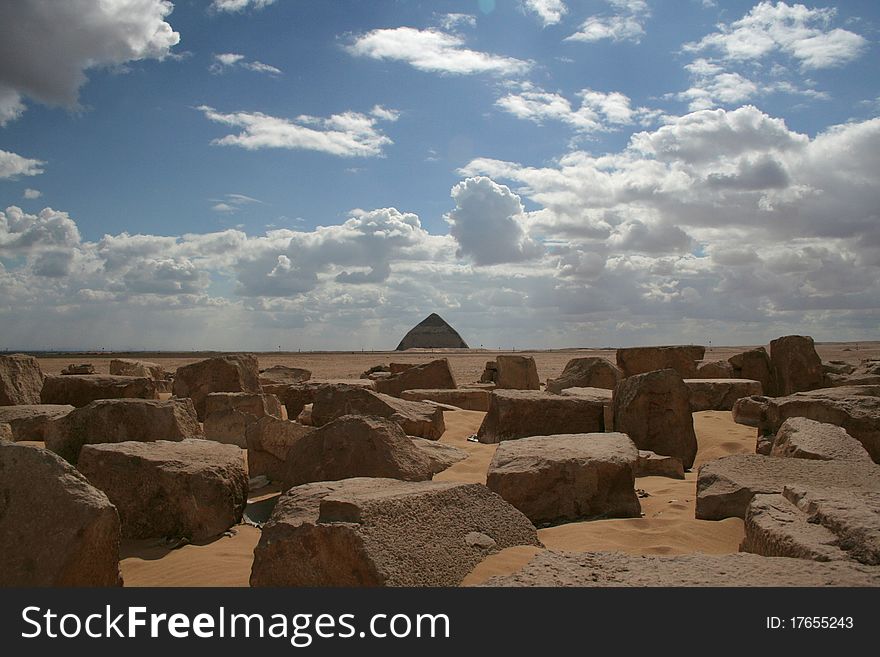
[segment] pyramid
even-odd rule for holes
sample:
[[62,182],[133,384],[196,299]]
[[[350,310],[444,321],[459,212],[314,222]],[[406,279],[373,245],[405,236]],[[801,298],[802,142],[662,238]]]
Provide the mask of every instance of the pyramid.
[[468,346],[454,329],[436,313],[433,313],[409,331],[401,341],[396,350],[400,351],[413,348],[433,349],[438,348],[456,348],[467,349]]

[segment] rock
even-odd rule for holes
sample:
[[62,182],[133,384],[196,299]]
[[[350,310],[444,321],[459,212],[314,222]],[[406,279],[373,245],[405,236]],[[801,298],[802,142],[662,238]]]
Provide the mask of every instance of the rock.
[[729,379],[736,378],[733,366],[727,361],[720,360],[712,361],[702,360],[697,363],[696,378],[705,379]]
[[704,464],[699,469],[697,483],[696,518],[706,520],[718,520],[729,517],[743,518],[747,507],[755,494],[781,494],[785,486],[805,485],[822,490],[836,487],[862,491],[880,491],[880,465],[846,461],[820,461],[745,454],[739,454],[721,458]]
[[771,557],[790,557],[823,561],[853,561],[873,566],[880,565],[880,493],[876,492],[786,486],[781,494],[755,495],[748,507],[745,517],[745,536],[740,550]]
[[637,460],[634,471],[635,477],[658,476],[667,477],[677,479],[683,479],[685,478],[683,465],[679,459],[675,457],[660,455],[648,450],[639,450]]
[[527,516],[534,523],[556,522],[599,517],[639,517],[641,509],[635,493],[633,472],[638,456],[637,448],[624,433],[593,433],[591,434],[538,436],[503,442],[498,447],[488,469],[487,486]]
[[76,409],[60,419],[53,421],[46,432],[46,447],[73,464],[77,463],[81,448],[86,444],[113,443],[128,441],[178,441],[188,438],[201,438],[203,434],[190,399],[153,400],[118,399],[114,400],[98,400],[82,408]]
[[43,386],[43,375],[36,358],[22,354],[13,354],[11,355],[0,355],[0,406],[21,405],[33,405],[40,404],[40,393]]
[[84,445],[77,468],[96,487],[104,492],[120,513],[122,536],[126,538],[183,537],[193,541],[205,540],[223,533],[241,520],[248,493],[248,479],[241,450],[237,447],[203,440],[188,439],[178,442],[165,441],[147,442],[130,441],[112,444]]
[[691,411],[689,389],[675,370],[667,369],[632,376],[620,382],[614,393],[613,407],[614,425],[615,430],[628,434],[638,448],[678,458],[685,469],[691,469],[698,449]]
[[305,369],[278,365],[259,371],[259,381],[261,385],[284,384],[293,384],[305,382],[310,379],[312,375],[311,371]]
[[824,375],[820,358],[816,352],[812,337],[792,335],[779,338],[770,342],[770,357],[773,375],[776,385],[775,396],[784,396],[799,392],[817,389],[823,386]]
[[378,392],[400,398],[402,391],[414,389],[453,389],[457,387],[447,359],[444,358],[427,363],[411,366],[399,373],[383,379],[376,380],[374,389]]
[[241,392],[243,393],[210,393],[205,399],[206,417],[204,423],[205,439],[227,444],[233,444],[243,448],[247,447],[245,435],[247,426],[261,417],[268,415],[282,418],[282,405],[277,396]]
[[0,423],[5,423],[9,425],[14,441],[45,441],[48,428],[52,422],[69,414],[75,408],[70,405],[37,405],[28,405],[6,406],[0,407]]
[[763,394],[770,395],[776,395],[776,385],[769,355],[763,347],[759,347],[732,356],[728,361],[734,369],[733,378],[738,378],[759,381],[762,385]]
[[71,405],[78,408],[83,407],[96,400],[117,399],[142,399],[155,400],[159,398],[155,382],[149,378],[144,378],[108,375],[48,375],[45,380],[41,393],[42,404]]
[[497,367],[495,383],[499,389],[540,390],[540,383],[534,358],[522,356],[500,355],[496,359]]
[[453,406],[460,409],[487,412],[489,405],[490,392],[486,390],[468,389],[416,389],[403,391],[400,395],[402,399],[410,401],[430,401]]
[[96,371],[94,365],[87,363],[81,364],[70,364],[61,371],[61,375],[93,375]]
[[397,363],[393,362],[389,364],[388,373],[392,375],[397,375],[402,373],[411,368],[416,366],[416,364],[410,363]]
[[831,361],[829,362],[823,362],[822,365],[823,372],[827,374],[830,373],[841,375],[851,375],[856,371],[856,367],[844,361]]
[[357,477],[372,477],[418,481],[430,480],[435,472],[434,461],[424,451],[417,448],[395,421],[380,417],[348,415],[338,418],[307,434],[292,443],[287,453],[285,466],[284,489],[303,484],[320,481],[332,481]]
[[696,378],[696,362],[703,360],[705,353],[705,347],[699,346],[660,346],[658,347],[638,347],[618,349],[616,353],[617,366],[622,370],[624,378],[640,374],[665,369],[674,369],[681,378]]
[[307,404],[296,418],[296,421],[302,424],[309,426],[314,426],[311,416],[312,404]]
[[111,375],[143,377],[151,378],[157,381],[164,381],[166,378],[166,373],[163,367],[157,363],[130,359],[111,359],[109,369]]
[[292,445],[297,441],[312,432],[314,429],[294,421],[284,420],[271,415],[267,415],[248,425],[245,434],[247,450],[248,472],[251,477],[265,476],[274,481],[282,481],[285,477],[287,455]]
[[511,575],[492,577],[484,585],[494,587],[561,587],[607,587],[616,586],[639,587],[811,587],[835,586],[842,587],[880,587],[880,569],[849,563],[816,563],[790,558],[768,558],[750,554],[654,556],[632,555],[621,552],[589,552],[575,553],[546,551],[538,555],[519,571]]
[[0,442],[14,442],[14,439],[12,427],[8,424],[4,422],[0,422]]
[[587,387],[573,387],[562,390],[561,395],[567,397],[572,397],[591,401],[608,405],[612,404],[613,396],[613,391],[608,389]]
[[[386,479],[355,478],[334,482],[312,483],[290,489],[282,496],[265,526],[255,551],[250,586],[299,586],[455,586],[485,557],[504,548],[520,545],[539,546],[536,530],[524,515],[482,485],[445,482],[408,482]],[[489,540],[475,540],[474,533],[484,534]]]
[[548,379],[545,391],[558,394],[568,388],[597,388],[613,390],[622,377],[621,370],[604,358],[589,357],[572,359],[566,365],[560,376],[556,379]]
[[873,385],[880,385],[880,376],[874,375],[861,375],[857,374],[851,375],[845,375],[829,374],[825,373],[823,387],[837,387],[850,386]]
[[799,458],[830,461],[830,460],[872,462],[871,457],[859,441],[850,436],[845,429],[831,424],[817,422],[803,417],[791,417],[784,422],[777,433],[770,452],[772,456]]
[[56,455],[44,449],[2,442],[0,446],[0,587],[65,587],[72,586],[95,587],[116,586],[122,583],[119,568],[120,523],[118,513],[105,494],[95,488],[73,467]]
[[469,457],[469,453],[462,449],[437,441],[413,437],[408,437],[414,446],[424,454],[430,460],[432,472],[436,474]]
[[849,435],[857,439],[868,452],[875,463],[880,461],[880,386],[853,386],[821,389],[777,398],[764,398],[759,418],[759,435],[775,435],[785,420],[794,417],[802,417],[839,426],[845,429]]
[[761,382],[743,379],[725,378],[727,379],[685,379],[684,381],[690,392],[691,411],[695,412],[711,410],[722,411],[731,411],[738,400],[744,397],[763,395]]
[[279,399],[286,410],[288,418],[296,418],[302,411],[305,406],[313,403],[319,390],[334,384],[315,382],[311,381],[298,384],[279,384],[267,386],[263,386],[264,393],[270,394],[275,394]]
[[205,420],[205,399],[210,392],[236,392],[261,393],[257,358],[251,355],[237,354],[211,358],[178,368],[174,378],[173,393],[176,397],[192,399],[200,421]]
[[427,349],[443,349],[447,348],[462,349],[468,349],[467,345],[456,331],[436,313],[432,313],[409,331],[400,342],[395,350],[400,351],[416,348]]
[[732,417],[735,423],[757,428],[761,422],[761,418],[769,402],[769,398],[757,395],[747,397],[738,399],[734,404],[732,411]]
[[564,396],[530,390],[496,390],[491,393],[489,409],[477,433],[478,440],[483,443],[495,443],[532,436],[604,432],[603,402],[571,396]]
[[487,384],[496,384],[497,378],[497,361],[487,361],[480,379],[480,383]]
[[398,423],[407,435],[436,440],[440,438],[445,430],[442,410],[431,405],[418,402],[407,401],[365,389],[343,384],[324,386],[318,390],[313,403],[312,412],[312,421],[315,426],[320,426],[345,415],[368,415],[388,418]]
[[366,379],[371,379],[378,378],[377,375],[386,376],[391,374],[390,366],[386,365],[377,365],[368,369],[361,374],[359,378]]

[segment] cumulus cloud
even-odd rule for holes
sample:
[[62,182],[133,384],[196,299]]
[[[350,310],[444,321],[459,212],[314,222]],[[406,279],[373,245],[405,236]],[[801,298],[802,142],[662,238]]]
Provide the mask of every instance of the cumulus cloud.
[[165,19],[173,10],[173,4],[165,0],[68,0],[60,3],[52,0],[29,0],[0,3],[0,124],[16,118],[23,110],[22,97],[26,96],[43,103],[73,107],[77,105],[79,88],[85,83],[87,70],[99,67],[117,66],[143,59],[161,59],[171,54],[171,48],[179,42],[180,36]]
[[345,48],[350,54],[380,60],[387,60],[404,62],[421,71],[454,75],[466,75],[486,73],[504,76],[520,75],[528,71],[532,66],[531,62],[474,50],[465,47],[465,41],[460,35],[435,29],[421,30],[409,27],[377,29],[355,37]]
[[44,173],[43,166],[45,162],[35,159],[27,158],[12,152],[0,150],[0,180],[7,179],[14,179],[21,176],[34,176]]
[[563,0],[523,0],[524,7],[538,16],[544,26],[554,25],[560,22],[568,10]]
[[441,28],[447,31],[453,31],[461,27],[473,28],[476,27],[476,16],[471,14],[457,13],[448,13],[437,16],[437,21]]
[[30,200],[36,199],[41,197],[43,193],[38,190],[30,188],[26,188],[23,193],[23,198]]
[[237,53],[221,53],[219,54],[214,54],[214,60],[209,67],[210,71],[215,74],[221,74],[230,69],[237,68],[241,68],[255,72],[273,75],[281,75],[282,71],[278,68],[256,60],[249,61],[244,55]]
[[605,0],[611,5],[612,13],[590,16],[581,26],[579,31],[567,37],[565,41],[590,42],[605,40],[616,42],[630,41],[638,43],[645,34],[644,25],[651,14],[650,9],[646,0]]
[[370,115],[350,111],[333,115],[327,118],[301,115],[293,119],[278,118],[257,112],[222,113],[209,106],[199,106],[199,110],[211,121],[224,125],[243,129],[240,133],[227,135],[211,142],[218,145],[239,147],[249,150],[276,148],[318,151],[342,157],[373,157],[382,155],[384,147],[394,142],[376,126],[380,120],[394,120],[397,116],[394,111],[377,106]]

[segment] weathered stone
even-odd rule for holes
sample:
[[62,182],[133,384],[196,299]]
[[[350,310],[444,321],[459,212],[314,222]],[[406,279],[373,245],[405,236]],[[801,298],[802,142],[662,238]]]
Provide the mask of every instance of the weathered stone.
[[613,391],[605,388],[583,387],[573,387],[562,390],[561,394],[562,396],[578,398],[608,405],[612,404],[613,398]]
[[305,382],[311,378],[312,372],[306,369],[278,365],[259,371],[259,381],[261,385],[284,384],[293,384]]
[[343,384],[337,384],[320,388],[315,397],[312,408],[312,421],[315,426],[320,426],[345,415],[369,415],[388,418],[398,423],[407,435],[436,440],[440,438],[445,430],[442,410],[434,406],[419,402],[407,401],[365,389]]
[[510,355],[499,355],[496,360],[497,368],[495,382],[499,389],[532,390],[540,390],[540,383],[535,362],[533,357]]
[[227,444],[233,444],[243,448],[247,447],[245,435],[247,426],[261,417],[268,415],[282,418],[282,406],[276,395],[247,393],[210,393],[206,398],[206,417],[204,423],[205,439]]
[[77,586],[98,587],[120,585],[122,581],[119,571],[120,521],[116,510],[105,494],[95,488],[74,468],[56,455],[44,449],[9,443],[0,443],[0,587],[58,587]]
[[621,370],[604,358],[589,357],[572,359],[566,365],[563,371],[557,379],[548,379],[546,385],[546,391],[558,394],[569,388],[597,388],[613,390],[622,377]]
[[872,463],[871,457],[859,441],[850,436],[842,427],[818,422],[802,417],[791,417],[782,424],[773,441],[770,454],[774,456],[822,460],[858,461]]
[[13,442],[14,440],[13,432],[12,428],[9,424],[4,422],[0,422],[0,442]]
[[400,374],[409,369],[416,366],[416,364],[410,363],[401,363],[391,362],[388,367],[388,373],[392,375],[396,375]]
[[736,378],[733,366],[727,361],[720,360],[712,361],[703,360],[697,363],[696,377],[702,379],[721,379]]
[[697,444],[690,404],[690,391],[677,372],[671,369],[667,369],[635,375],[623,380],[615,390],[613,404],[614,430],[628,434],[638,448],[678,458],[685,469],[690,469],[693,465],[697,450]]
[[514,574],[488,579],[486,586],[525,587],[607,587],[616,586],[639,587],[655,586],[670,587],[822,587],[828,586],[851,587],[880,586],[880,569],[845,562],[817,563],[784,557],[770,558],[745,553],[718,555],[693,554],[673,556],[633,555],[620,552],[546,552],[539,554],[522,569]]
[[603,402],[572,396],[565,396],[529,390],[496,390],[491,393],[489,409],[477,433],[478,440],[483,443],[495,443],[532,436],[604,432],[604,421]]
[[876,375],[859,375],[861,374],[845,375],[829,374],[825,373],[823,381],[823,387],[835,387],[873,385],[880,385],[880,376]]
[[267,415],[248,425],[245,432],[247,451],[248,470],[250,477],[265,476],[274,481],[282,481],[285,477],[287,454],[294,443],[314,430],[314,429],[294,421],[283,420],[276,417]]
[[110,375],[47,375],[41,393],[42,404],[70,405],[80,408],[96,400],[117,399],[142,399],[155,400],[159,398],[155,382],[149,378],[130,377]]
[[61,371],[61,375],[93,375],[96,371],[94,365],[87,363],[83,363],[79,364],[70,364]]
[[[535,528],[524,515],[482,485],[439,482],[408,482],[386,479],[355,478],[334,482],[312,483],[290,489],[278,502],[255,550],[250,582],[254,586],[455,586],[485,557],[499,550],[518,545],[540,546]],[[473,533],[484,534],[491,541],[473,541]]]
[[408,437],[414,446],[424,454],[428,458],[431,463],[431,468],[434,474],[441,472],[456,463],[469,457],[469,453],[462,449],[437,441],[413,437]]
[[497,361],[487,361],[480,379],[480,383],[489,384],[496,384],[497,378]]
[[211,358],[178,368],[174,377],[173,393],[176,397],[192,399],[200,421],[205,420],[205,400],[208,394],[214,392],[241,392],[262,393],[259,382],[258,361],[253,355],[237,354]]
[[487,486],[522,512],[535,523],[568,521],[596,517],[639,517],[641,509],[634,488],[634,470],[639,452],[627,435],[619,433],[593,433],[591,434],[538,436],[503,442],[498,447],[488,469]]
[[467,345],[458,333],[444,320],[437,313],[432,313],[409,331],[400,342],[395,350],[400,351],[416,348],[429,349],[444,349],[449,348],[468,349]]
[[0,423],[7,423],[12,431],[13,441],[45,441],[48,428],[52,422],[69,414],[75,408],[70,405],[21,405],[0,407]]
[[196,541],[208,539],[223,533],[241,520],[248,493],[248,479],[241,450],[235,446],[218,444],[212,441],[187,439],[179,442],[159,441],[149,443],[136,441],[84,446],[78,463],[79,470],[97,488],[104,491],[119,512],[123,538],[182,537]]
[[770,357],[774,380],[776,385],[775,396],[784,396],[799,392],[817,389],[823,386],[824,375],[820,358],[815,349],[812,337],[792,335],[779,338],[770,342]]
[[683,465],[678,458],[670,456],[660,455],[648,450],[639,450],[636,464],[634,472],[636,477],[659,476],[680,479],[685,478]]
[[732,411],[732,417],[735,423],[757,428],[761,423],[761,419],[767,407],[770,398],[762,396],[757,395],[738,399],[734,404]]
[[391,374],[390,366],[388,365],[381,364],[379,365],[373,366],[363,372],[359,377],[363,379],[372,379],[387,376]]
[[201,438],[203,434],[190,399],[154,400],[118,399],[113,400],[99,400],[71,412],[65,416],[52,422],[45,434],[46,447],[73,464],[77,463],[81,448],[86,444],[115,443],[127,441],[178,441],[188,438]]
[[695,412],[711,410],[721,411],[722,410],[729,411],[733,409],[736,402],[743,397],[758,396],[763,394],[760,382],[743,379],[726,378],[724,379],[685,379],[684,381],[690,392],[691,411]]
[[331,383],[310,381],[298,384],[282,384],[264,385],[263,388],[264,393],[276,395],[284,406],[287,413],[287,417],[292,419],[297,417],[302,411],[305,406],[313,403],[319,389],[332,385]]
[[0,355],[0,406],[40,404],[40,393],[43,386],[43,375],[36,358],[22,354],[13,354],[11,355]]
[[456,407],[460,409],[487,412],[489,404],[490,392],[486,390],[468,389],[416,389],[403,391],[400,395],[402,399],[410,401],[431,401]]
[[738,378],[759,381],[762,385],[763,394],[770,395],[776,395],[776,385],[769,355],[764,347],[758,347],[733,356],[727,360],[734,368],[733,378]]
[[453,389],[457,387],[447,359],[443,358],[428,363],[411,366],[402,371],[387,378],[375,380],[375,391],[400,398],[402,391],[416,389]]
[[706,348],[702,346],[659,346],[657,347],[638,347],[618,349],[616,353],[617,366],[622,370],[624,377],[628,377],[657,370],[672,369],[676,371],[681,378],[696,378],[696,363],[704,358]]
[[132,359],[111,359],[109,369],[111,375],[146,377],[151,378],[157,381],[162,381],[166,379],[166,373],[163,367],[157,363]]
[[755,494],[781,494],[785,486],[808,486],[819,490],[836,487],[862,491],[880,491],[880,466],[868,463],[781,458],[759,455],[739,454],[721,458],[704,464],[699,468],[697,484],[696,519],[717,520],[729,517],[744,517],[746,509]]

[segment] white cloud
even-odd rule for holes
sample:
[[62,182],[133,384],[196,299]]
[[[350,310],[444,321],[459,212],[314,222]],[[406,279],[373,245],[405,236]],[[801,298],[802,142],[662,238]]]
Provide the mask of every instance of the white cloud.
[[544,26],[554,25],[560,22],[568,10],[563,0],[524,0],[523,3],[526,9],[538,15]]
[[215,199],[214,198],[212,208],[215,212],[232,214],[237,212],[243,206],[255,204],[263,204],[261,200],[242,194],[231,193],[224,195],[223,200]]
[[26,188],[23,193],[23,198],[30,200],[36,199],[41,197],[43,193],[38,190],[30,188]]
[[651,15],[647,2],[643,0],[605,0],[611,7],[614,13],[590,16],[581,26],[579,31],[567,37],[566,41],[592,42],[609,39],[615,42],[630,41],[638,43],[645,34],[644,24]]
[[241,12],[252,7],[253,9],[257,10],[273,4],[277,0],[212,0],[211,9],[220,12],[225,12],[230,13]]
[[471,14],[457,13],[447,13],[439,16],[437,22],[445,31],[453,31],[461,27],[465,27],[472,28],[476,27],[476,16]]
[[199,106],[199,110],[211,121],[236,128],[242,128],[242,132],[217,139],[211,143],[227,146],[236,146],[250,150],[277,148],[318,151],[343,157],[366,157],[381,156],[384,147],[394,142],[376,127],[378,122],[392,115],[393,111],[382,108],[385,117],[372,116],[350,111],[325,118],[302,115],[292,119],[279,118],[255,112],[237,112],[224,114],[208,106]]
[[531,62],[468,49],[462,36],[433,29],[421,30],[407,27],[374,30],[356,37],[345,49],[353,55],[382,60],[402,61],[419,70],[444,74],[465,75],[487,73],[506,76],[523,74],[531,68]]
[[171,48],[179,42],[180,36],[165,19],[172,11],[173,5],[165,0],[67,0],[61,3],[50,0],[30,0],[0,3],[0,124],[13,119],[23,111],[21,97],[27,96],[43,103],[76,107],[79,88],[86,82],[86,71],[93,68],[116,66],[143,59],[161,59],[171,54]]
[[43,166],[45,162],[35,159],[24,157],[12,152],[0,150],[0,180],[7,179],[14,179],[21,176],[35,176],[43,173]]
[[273,75],[281,75],[283,72],[278,68],[261,62],[256,60],[248,61],[245,56],[239,53],[222,53],[214,55],[214,60],[209,67],[210,71],[215,74],[221,74],[231,68],[243,68],[255,72]]
[[781,52],[797,60],[803,69],[819,69],[839,66],[858,58],[865,51],[868,42],[864,37],[844,29],[829,27],[836,14],[836,8],[809,8],[801,4],[788,5],[785,1],[774,3],[763,1],[756,5],[742,18],[729,24],[718,24],[718,30],[698,41],[684,45],[684,51],[699,52],[707,50],[717,50],[725,59],[735,61],[758,60],[775,52]]

